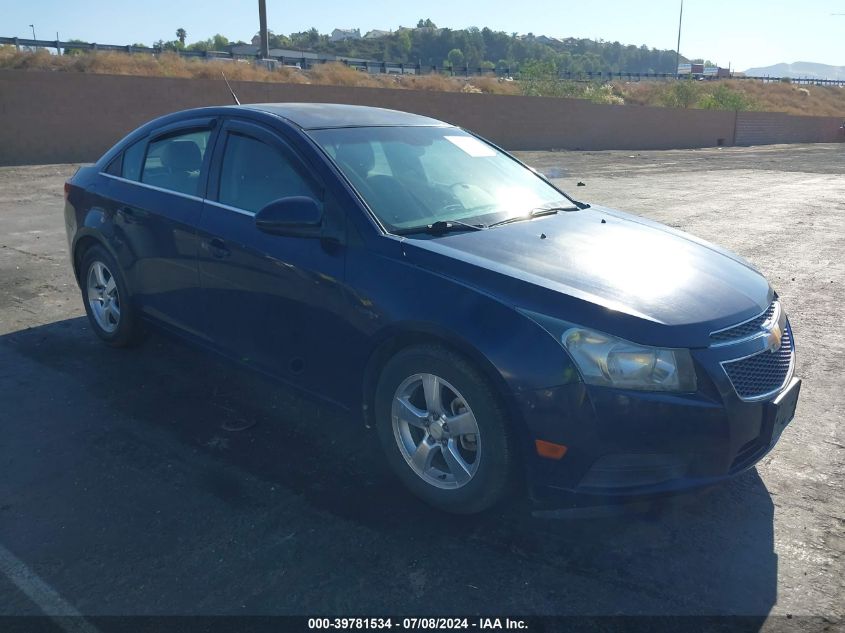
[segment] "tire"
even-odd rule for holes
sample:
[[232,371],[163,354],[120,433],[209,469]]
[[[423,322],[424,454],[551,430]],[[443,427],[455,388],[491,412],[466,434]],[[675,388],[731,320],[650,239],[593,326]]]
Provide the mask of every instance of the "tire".
[[401,350],[387,362],[381,373],[375,393],[375,420],[380,443],[391,468],[408,489],[435,508],[457,514],[475,514],[492,507],[506,495],[515,476],[515,452],[507,417],[494,390],[487,379],[462,356],[437,345],[420,345]]
[[104,247],[98,245],[90,247],[84,254],[80,267],[80,286],[85,310],[94,332],[108,345],[117,348],[128,347],[138,344],[143,338],[144,333],[140,321],[131,306],[131,299],[122,270],[114,259]]

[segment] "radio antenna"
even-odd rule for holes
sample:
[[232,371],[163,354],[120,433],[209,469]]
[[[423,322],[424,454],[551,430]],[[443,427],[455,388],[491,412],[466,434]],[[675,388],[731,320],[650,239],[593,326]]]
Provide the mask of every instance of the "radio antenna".
[[234,91],[228,81],[223,72],[221,70],[221,74],[227,86],[236,105],[241,105],[239,100]]

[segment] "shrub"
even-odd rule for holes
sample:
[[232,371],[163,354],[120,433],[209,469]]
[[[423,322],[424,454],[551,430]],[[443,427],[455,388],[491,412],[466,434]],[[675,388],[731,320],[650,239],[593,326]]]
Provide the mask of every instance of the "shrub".
[[691,79],[684,79],[675,81],[665,87],[660,97],[661,104],[668,107],[685,108],[689,108],[695,105],[699,100],[701,92],[701,88],[697,82]]
[[580,97],[583,93],[584,89],[575,82],[561,80],[556,66],[553,61],[531,61],[521,65],[519,78],[523,94],[529,96]]
[[585,90],[583,96],[592,102],[601,104],[624,105],[626,100],[620,95],[615,93],[614,88],[611,84],[590,84]]
[[753,109],[753,101],[748,97],[740,92],[733,90],[724,83],[720,83],[708,94],[703,95],[698,104],[699,108],[714,110],[730,110],[741,111]]

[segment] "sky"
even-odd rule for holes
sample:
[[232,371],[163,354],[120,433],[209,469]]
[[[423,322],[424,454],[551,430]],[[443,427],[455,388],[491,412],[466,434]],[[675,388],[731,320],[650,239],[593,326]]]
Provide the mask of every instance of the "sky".
[[[419,18],[430,18],[441,28],[489,27],[495,30],[559,37],[584,37],[671,50],[676,48],[680,0],[578,0],[486,0],[483,4],[450,0],[423,0],[400,2],[332,0],[315,2],[267,0],[268,28],[285,34],[314,27],[325,34],[334,28],[387,29],[415,25]],[[845,66],[845,0],[685,0],[681,52],[687,58],[706,58],[722,66],[740,70],[783,62],[807,61]],[[0,36],[31,37],[33,23],[38,39],[72,39],[111,44],[151,43],[160,39],[174,39],[176,28],[185,28],[190,42],[221,33],[231,39],[249,41],[258,29],[258,0],[144,0],[137,2],[90,0],[3,0],[0,10]]]

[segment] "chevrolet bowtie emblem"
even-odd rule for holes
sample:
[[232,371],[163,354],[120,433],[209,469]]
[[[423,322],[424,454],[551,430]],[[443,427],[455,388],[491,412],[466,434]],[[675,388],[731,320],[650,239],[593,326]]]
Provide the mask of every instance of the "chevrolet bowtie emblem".
[[768,331],[767,340],[767,349],[773,353],[779,350],[783,334],[783,331],[778,323],[773,323]]

